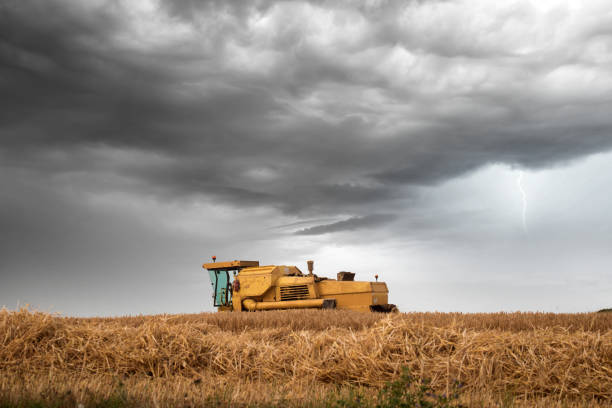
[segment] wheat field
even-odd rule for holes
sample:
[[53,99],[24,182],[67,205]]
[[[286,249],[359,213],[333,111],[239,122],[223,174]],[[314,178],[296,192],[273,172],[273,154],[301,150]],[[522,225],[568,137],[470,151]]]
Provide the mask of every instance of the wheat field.
[[213,313],[105,318],[71,318],[28,310],[10,311],[3,309],[0,313],[0,406],[26,406],[28,401],[43,404],[96,406],[97,402],[118,395],[129,406],[333,406],[339,398],[359,394],[364,404],[376,402],[377,392],[388,382],[397,379],[405,366],[416,379],[429,379],[432,388],[441,393],[457,392],[465,406],[550,406],[569,407],[612,406],[612,313],[559,314],[537,313],[504,313],[482,314],[438,313],[365,314],[340,311],[303,310],[247,313]]

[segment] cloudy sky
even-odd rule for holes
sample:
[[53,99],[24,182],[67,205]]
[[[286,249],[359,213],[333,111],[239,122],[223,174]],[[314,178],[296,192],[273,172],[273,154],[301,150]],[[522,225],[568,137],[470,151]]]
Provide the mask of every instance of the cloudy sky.
[[390,286],[390,300],[404,310],[478,311],[523,310],[578,312],[612,307],[612,11],[608,1],[346,1],[279,2],[68,0],[0,1],[0,304],[12,308],[24,304],[69,315],[110,315],[212,311],[207,273],[200,266],[214,254],[219,260],[245,259],[304,267],[306,259],[315,259],[315,272],[329,276],[346,269],[369,281],[376,273]]

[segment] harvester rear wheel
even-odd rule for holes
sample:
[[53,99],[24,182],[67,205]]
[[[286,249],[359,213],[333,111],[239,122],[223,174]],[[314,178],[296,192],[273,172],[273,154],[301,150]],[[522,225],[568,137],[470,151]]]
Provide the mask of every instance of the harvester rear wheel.
[[395,304],[385,304],[381,305],[371,305],[369,309],[373,312],[384,313],[398,313],[399,311]]
[[322,309],[336,309],[336,299],[325,299],[322,306]]

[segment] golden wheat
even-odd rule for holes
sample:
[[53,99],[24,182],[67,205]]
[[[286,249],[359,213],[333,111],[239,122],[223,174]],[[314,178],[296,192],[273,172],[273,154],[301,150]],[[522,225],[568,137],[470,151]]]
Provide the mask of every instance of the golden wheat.
[[[357,313],[335,310],[326,311],[323,320],[318,310],[294,310],[262,313],[212,313],[104,318],[64,318],[73,324],[103,323],[107,325],[124,326],[138,326],[145,322],[158,321],[170,325],[188,323],[206,323],[217,327],[221,330],[239,332],[250,329],[289,328],[293,330],[324,330],[330,327],[360,329],[371,327],[388,315],[377,313]],[[588,313],[566,314],[524,312],[504,313],[446,313],[434,312],[418,313],[392,314],[394,320],[408,321],[438,327],[459,327],[469,329],[498,329],[506,331],[522,331],[537,328],[546,328],[561,327],[570,331],[582,330],[587,331],[606,331],[612,329],[612,313]]]
[[463,397],[484,399],[510,392],[530,404],[539,404],[543,401],[590,401],[588,405],[605,404],[612,400],[612,314],[564,314],[518,313],[474,314],[415,313],[386,315],[312,310],[253,313],[231,313],[145,316],[114,318],[67,318],[24,310],[12,312],[3,309],[0,313],[0,393],[12,400],[69,391],[78,399],[87,401],[88,395],[107,395],[120,379],[132,395],[154,405],[171,405],[189,400],[189,406],[224,389],[225,398],[236,403],[275,402],[279,397],[301,402],[352,387],[375,390],[398,375],[405,366],[418,378],[429,378],[434,389],[448,392],[455,381],[465,384],[462,390]]

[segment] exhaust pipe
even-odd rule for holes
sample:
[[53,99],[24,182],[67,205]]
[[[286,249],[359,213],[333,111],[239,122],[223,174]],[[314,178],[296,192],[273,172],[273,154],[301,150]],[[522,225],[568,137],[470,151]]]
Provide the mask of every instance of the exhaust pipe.
[[308,272],[309,270],[309,275],[313,275],[313,271],[314,261],[310,260],[307,261]]

